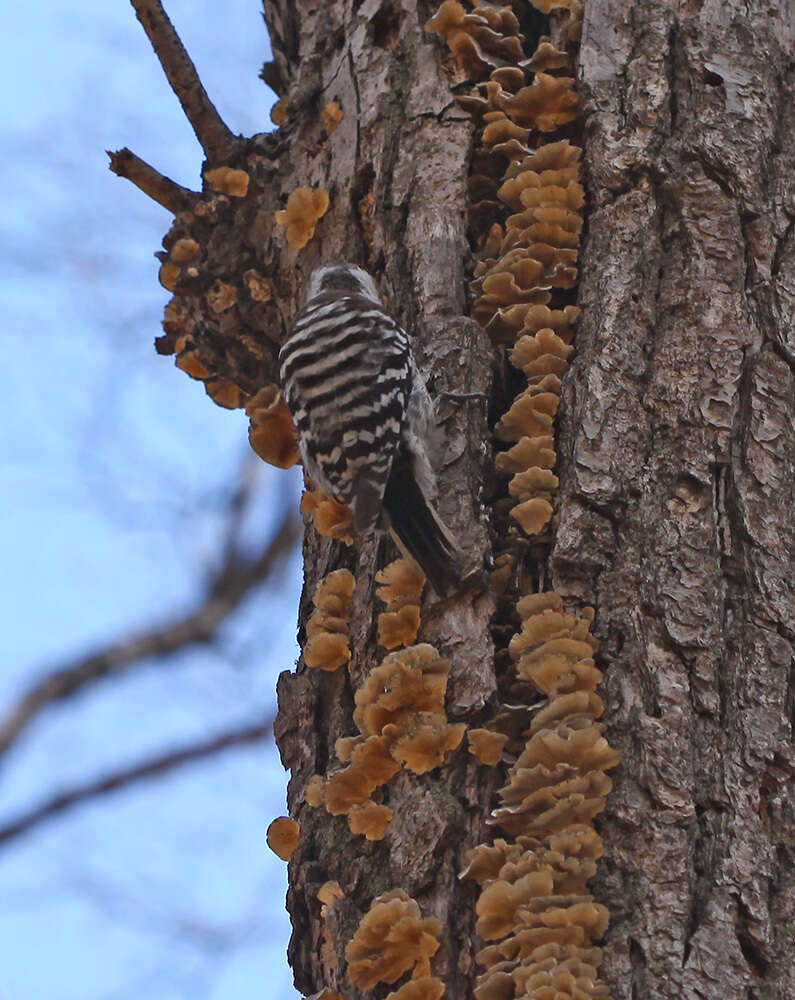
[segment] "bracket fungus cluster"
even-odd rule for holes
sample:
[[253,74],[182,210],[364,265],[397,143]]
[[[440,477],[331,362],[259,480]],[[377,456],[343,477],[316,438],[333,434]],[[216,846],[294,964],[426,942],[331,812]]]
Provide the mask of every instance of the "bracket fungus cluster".
[[356,693],[354,719],[361,735],[336,740],[335,751],[344,768],[325,777],[317,775],[309,781],[304,798],[313,807],[323,804],[331,815],[347,815],[352,832],[361,833],[371,840],[382,839],[392,815],[392,810],[373,801],[371,796],[402,768],[421,775],[441,765],[447,753],[459,747],[466,728],[465,724],[449,724],[445,711],[445,699],[450,663],[427,644],[420,644],[389,654],[367,677]]
[[456,34],[472,23],[459,4],[445,3],[426,27],[446,40],[466,77],[476,83],[472,91],[457,98],[475,124],[475,145],[469,181],[469,224],[475,259],[471,284],[473,317],[484,327],[495,347],[508,349],[508,359],[524,383],[495,427],[497,472],[507,480],[507,495],[494,503],[495,527],[506,548],[496,555],[492,581],[500,599],[513,598],[509,612],[523,623],[506,650],[513,664],[510,694],[522,704],[503,704],[490,728],[469,732],[470,750],[482,763],[498,766],[506,758],[512,762],[489,820],[504,836],[476,848],[463,874],[480,884],[477,931],[487,944],[476,957],[483,968],[475,993],[477,1000],[510,1000],[527,997],[572,1000],[610,996],[597,974],[602,953],[592,944],[606,932],[608,912],[587,890],[603,845],[591,821],[604,807],[611,783],[606,773],[620,758],[603,737],[602,703],[595,690],[602,676],[592,659],[597,642],[590,632],[593,609],[567,615],[559,593],[521,594],[521,572],[530,541],[549,528],[557,486],[555,424],[579,311],[574,302],[584,200],[577,135],[579,111],[572,67],[584,10],[579,0],[530,0],[544,14],[555,8],[552,37],[541,37],[534,54],[486,68]]
[[508,735],[486,728],[474,728],[467,731],[468,746],[469,752],[483,764],[494,766],[501,761],[504,747],[508,740]]
[[458,0],[446,0],[425,27],[426,31],[433,32],[443,38],[469,78],[480,79],[499,67],[509,66],[524,58],[518,19],[509,7],[498,8],[485,4],[478,4],[471,12],[467,12]]
[[308,667],[329,671],[334,671],[349,661],[351,652],[348,643],[349,628],[355,581],[349,570],[341,569],[328,574],[317,586],[313,599],[315,610],[309,618],[306,627],[307,639],[303,649],[304,661]]
[[262,386],[261,370],[272,367],[275,350],[260,331],[276,326],[280,316],[272,300],[272,282],[259,272],[249,249],[242,258],[252,265],[243,269],[244,281],[239,280],[241,254],[231,253],[228,243],[218,239],[218,230],[226,225],[240,240],[247,227],[238,221],[250,218],[260,185],[252,179],[261,172],[261,158],[255,154],[244,157],[243,166],[219,165],[204,172],[205,189],[201,194],[187,191],[161,177],[127,150],[112,156],[112,168],[134,178],[146,190],[147,178],[157,189],[153,196],[175,212],[175,219],[163,242],[164,250],[155,254],[161,262],[158,280],[174,295],[164,308],[163,335],[156,340],[158,353],[175,355],[175,364],[193,378],[202,381],[209,396],[220,406],[231,409],[258,405],[253,400]]
[[[555,473],[554,421],[579,309],[566,298],[578,281],[577,258],[583,219],[584,192],[580,179],[580,148],[566,138],[545,142],[547,134],[573,124],[580,114],[566,43],[579,37],[573,25],[582,12],[564,1],[551,6],[570,10],[557,42],[544,35],[530,58],[524,54],[490,69],[487,79],[463,60],[463,68],[470,79],[480,80],[472,93],[458,95],[459,102],[477,124],[470,179],[469,229],[477,249],[472,282],[472,316],[486,329],[494,344],[512,346],[510,361],[527,377],[527,387],[520,392],[496,428],[497,441],[511,445],[496,455],[497,471],[510,474],[510,523],[517,523],[527,536],[543,533],[553,515],[553,494],[559,483]],[[426,26],[450,43],[480,11],[465,14],[459,3],[445,3]],[[534,5],[548,13],[551,4],[539,2]]]
[[[609,992],[596,973],[602,954],[592,945],[607,929],[608,911],[589,894],[587,882],[594,875],[603,844],[591,821],[603,808],[612,783],[605,772],[619,763],[619,753],[610,747],[597,720],[604,709],[595,690],[602,676],[592,660],[597,643],[591,634],[592,608],[578,616],[564,613],[562,597],[552,592],[528,595],[517,603],[523,625],[509,645],[520,687],[528,684],[547,699],[536,707],[530,724],[489,821],[510,837],[476,847],[462,876],[472,878],[482,887],[477,904],[477,933],[489,944],[478,953],[477,960],[484,968],[474,992],[478,1000],[516,1000],[547,995],[565,1000],[609,997]],[[536,992],[542,987],[553,992]]]
[[413,559],[399,558],[377,573],[376,580],[380,585],[375,592],[380,601],[386,605],[386,611],[378,615],[378,644],[388,650],[393,650],[399,647],[412,645],[416,641],[420,624],[420,600],[426,577]]
[[[285,469],[299,460],[292,423],[276,386],[262,387],[262,370],[274,371],[278,341],[272,332],[282,328],[282,313],[276,300],[273,280],[260,273],[251,246],[250,227],[259,226],[253,206],[260,191],[264,158],[253,153],[246,161],[249,170],[222,164],[204,172],[205,190],[201,195],[180,190],[171,197],[180,201],[172,228],[163,240],[164,250],[156,255],[161,262],[158,280],[174,295],[164,310],[163,335],[155,342],[159,354],[174,354],[176,366],[203,383],[208,394],[219,405],[229,409],[245,407],[251,419],[250,440],[253,448],[262,459]],[[317,223],[329,207],[329,194],[324,189],[301,186],[290,192],[285,207],[268,218],[278,226],[286,227],[287,244],[295,251],[305,247],[314,234]],[[234,253],[216,233],[222,227],[231,228],[244,244],[244,250]],[[343,112],[329,108],[328,127],[331,132]],[[252,266],[243,269],[243,282],[239,282],[240,260],[251,260]],[[226,274],[232,260],[238,260],[236,272]],[[232,220],[240,216],[247,224],[234,225]]]
[[439,936],[443,923],[435,917],[422,917],[419,905],[403,889],[395,889],[374,899],[368,911],[362,918],[352,939],[345,950],[349,979],[352,985],[361,990],[369,990],[381,983],[392,984],[411,971],[411,979],[397,990],[389,993],[386,1000],[438,1000],[444,993],[443,983],[431,976],[430,961],[439,948]]

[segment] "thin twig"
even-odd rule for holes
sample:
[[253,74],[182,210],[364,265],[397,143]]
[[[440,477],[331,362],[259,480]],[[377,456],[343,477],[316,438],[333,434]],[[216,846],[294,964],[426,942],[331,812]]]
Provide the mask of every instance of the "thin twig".
[[7,843],[48,819],[90,800],[143,780],[168,773],[185,764],[213,756],[225,749],[261,741],[271,733],[273,724],[269,722],[250,725],[148,760],[64,791],[23,813],[10,822],[0,827],[0,843]]
[[191,208],[199,197],[197,193],[185,188],[161,174],[126,147],[116,152],[106,151],[110,159],[109,169],[119,176],[129,180],[147,195],[175,215]]
[[223,121],[202,85],[195,67],[159,0],[131,0],[137,16],[148,36],[172,89],[176,95],[207,157],[212,162],[219,163],[228,157],[236,138]]
[[113,645],[99,652],[52,671],[30,688],[18,701],[0,725],[0,758],[10,748],[35,716],[54,702],[68,698],[89,684],[128,669],[150,657],[166,657],[180,651],[188,645],[210,642],[223,622],[231,615],[254,586],[265,580],[283,556],[290,552],[300,535],[300,520],[292,508],[288,508],[281,523],[257,560],[242,562],[238,553],[231,554],[210,582],[205,599],[195,611],[161,628],[148,631]]

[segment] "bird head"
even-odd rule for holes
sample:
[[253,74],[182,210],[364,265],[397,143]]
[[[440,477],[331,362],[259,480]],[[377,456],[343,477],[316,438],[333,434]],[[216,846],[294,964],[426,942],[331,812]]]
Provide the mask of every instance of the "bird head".
[[361,295],[377,304],[382,306],[382,300],[372,276],[362,268],[345,263],[318,268],[313,271],[309,280],[306,301],[309,302],[319,295],[324,294],[332,294],[337,297],[344,297],[350,295]]

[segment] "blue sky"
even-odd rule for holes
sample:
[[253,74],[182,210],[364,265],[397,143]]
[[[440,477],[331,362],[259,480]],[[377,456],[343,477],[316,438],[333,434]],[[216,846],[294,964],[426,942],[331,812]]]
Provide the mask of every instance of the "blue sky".
[[[41,0],[27,5],[4,4],[0,16],[0,86],[6,97],[0,146],[0,179],[6,200],[0,219],[0,292],[6,324],[4,413],[0,425],[3,483],[0,517],[5,654],[0,680],[0,711],[46,669],[191,608],[210,570],[224,523],[220,509],[247,456],[245,417],[214,406],[196,384],[152,349],[168,294],[157,285],[155,252],[170,223],[168,214],[108,171],[105,150],[127,146],[185,186],[198,187],[201,153],[129,4],[123,0]],[[0,850],[0,1000],[123,1000],[143,993],[152,1000],[238,1000],[262,996],[285,1000],[296,997],[284,957],[290,926],[284,910],[285,866],[263,846],[267,823],[284,809],[285,775],[272,744],[239,750],[85,805]],[[294,667],[295,619],[302,570],[297,552],[281,573],[243,607],[218,648],[187,652],[165,666],[152,663],[45,712],[0,766],[0,823],[66,785],[269,714],[278,672]],[[234,131],[249,134],[268,129],[273,96],[256,76],[269,51],[258,0],[232,0],[225,4],[168,0],[165,4],[221,114]],[[286,488],[297,496],[297,477],[261,466],[246,535],[254,544],[268,533]]]

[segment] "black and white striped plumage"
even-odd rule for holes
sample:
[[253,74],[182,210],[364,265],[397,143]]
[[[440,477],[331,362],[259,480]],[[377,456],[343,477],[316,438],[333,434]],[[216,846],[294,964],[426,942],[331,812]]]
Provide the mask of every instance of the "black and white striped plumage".
[[297,314],[280,353],[280,371],[287,403],[298,431],[303,464],[312,480],[329,494],[353,509],[357,534],[389,527],[403,549],[417,560],[437,594],[445,595],[461,580],[460,551],[435,510],[436,486],[426,447],[434,425],[433,407],[425,385],[414,363],[407,335],[384,309],[372,277],[361,268],[341,265],[317,269],[311,276],[305,305]]

